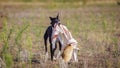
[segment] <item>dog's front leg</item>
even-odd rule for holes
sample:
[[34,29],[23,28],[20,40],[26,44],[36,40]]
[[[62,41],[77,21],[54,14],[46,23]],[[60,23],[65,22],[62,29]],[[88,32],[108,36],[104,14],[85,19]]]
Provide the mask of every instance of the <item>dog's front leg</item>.
[[57,55],[56,59],[59,59],[61,55],[61,51],[59,51],[59,53]]

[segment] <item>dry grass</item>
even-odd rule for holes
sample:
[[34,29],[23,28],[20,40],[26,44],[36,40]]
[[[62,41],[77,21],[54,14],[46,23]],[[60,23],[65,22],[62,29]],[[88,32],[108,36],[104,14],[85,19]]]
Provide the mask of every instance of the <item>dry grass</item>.
[[[39,5],[39,6],[22,5],[16,6],[18,5],[1,5],[0,8],[0,12],[5,16],[0,19],[3,25],[4,25],[5,21],[3,20],[5,19],[7,24],[1,29],[0,30],[0,49],[2,49],[8,36],[10,32],[10,28],[12,31],[9,41],[7,41],[8,49],[6,57],[8,57],[9,61],[9,62],[13,62],[12,68],[59,68],[59,65],[57,61],[53,63],[53,62],[50,61],[50,56],[47,63],[44,62],[44,51],[43,36],[44,32],[49,24],[50,24],[49,16],[55,16],[59,11],[60,15],[60,19],[62,24],[65,24],[72,33],[72,34],[79,43],[78,48],[79,46],[80,50],[78,54],[79,58],[79,62],[77,63],[73,63],[69,64],[69,68],[116,68],[120,67],[120,40],[120,35],[119,37],[120,31],[120,23],[119,25],[120,19],[120,13],[119,15],[120,10],[120,6],[116,5],[112,5],[102,6],[99,5],[95,6],[77,6],[69,7],[69,5],[65,5],[65,9],[64,7],[60,5],[59,7],[46,7],[48,8]],[[28,60],[24,62],[17,59],[19,56],[20,51],[24,51],[25,48],[26,52],[25,53],[28,58]],[[16,38],[18,38],[17,41],[17,45],[16,42]],[[11,61],[10,57],[11,58],[13,59]]]

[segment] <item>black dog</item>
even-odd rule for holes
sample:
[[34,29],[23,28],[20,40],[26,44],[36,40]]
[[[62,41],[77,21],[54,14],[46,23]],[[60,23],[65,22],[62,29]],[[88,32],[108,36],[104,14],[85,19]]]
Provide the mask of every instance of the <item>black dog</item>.
[[57,42],[59,43],[59,49],[61,52],[62,44],[58,38],[58,41],[57,41],[56,40],[55,49],[52,49],[52,38],[51,40],[53,28],[55,24],[55,23],[59,23],[60,19],[59,21],[59,13],[57,16],[53,18],[51,17],[49,17],[51,21],[50,25],[51,23],[50,27],[49,25],[48,27],[44,34],[44,38],[45,50],[46,54],[48,52],[47,47],[47,39],[49,38],[50,47],[51,59],[53,62],[53,58],[55,50],[56,50],[57,46]]

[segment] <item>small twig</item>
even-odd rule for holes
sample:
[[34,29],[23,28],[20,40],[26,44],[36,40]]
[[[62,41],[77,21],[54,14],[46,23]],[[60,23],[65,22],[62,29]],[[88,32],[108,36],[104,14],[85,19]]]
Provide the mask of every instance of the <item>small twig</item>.
[[1,64],[0,68],[6,68],[6,65],[2,59],[0,57],[0,66]]

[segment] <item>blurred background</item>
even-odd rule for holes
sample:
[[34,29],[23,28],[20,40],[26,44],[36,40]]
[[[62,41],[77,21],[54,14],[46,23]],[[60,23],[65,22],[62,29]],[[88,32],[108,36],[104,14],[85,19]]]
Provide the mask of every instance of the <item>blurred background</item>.
[[[78,46],[80,49],[79,53],[78,51],[78,57],[79,61],[80,62],[76,63],[73,62],[68,65],[69,68],[119,68],[120,66],[120,1],[118,0],[0,0],[0,68],[59,68],[61,64],[57,61],[54,62],[54,63],[50,61],[50,57],[46,63],[45,60],[45,53],[43,37],[45,31],[50,24],[49,16],[54,17],[59,13],[60,15],[60,20],[62,24],[66,25],[72,34],[74,38],[78,41]],[[50,47],[48,42],[48,46],[49,56],[50,56],[50,51],[49,49]],[[57,48],[55,56],[58,52],[58,47]]]

